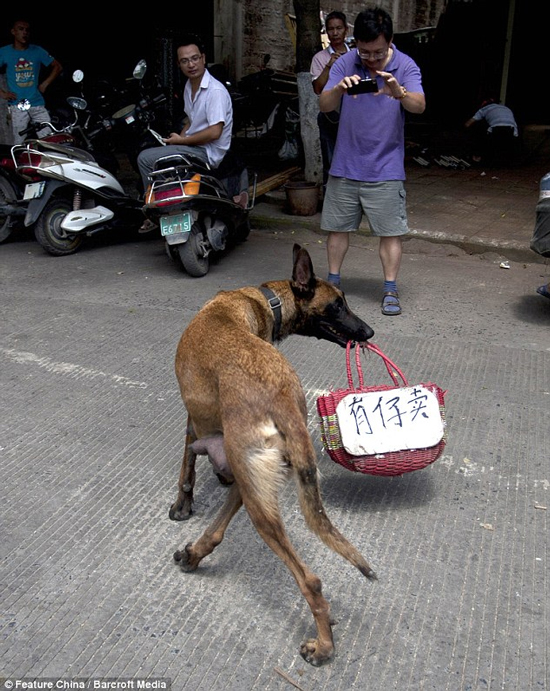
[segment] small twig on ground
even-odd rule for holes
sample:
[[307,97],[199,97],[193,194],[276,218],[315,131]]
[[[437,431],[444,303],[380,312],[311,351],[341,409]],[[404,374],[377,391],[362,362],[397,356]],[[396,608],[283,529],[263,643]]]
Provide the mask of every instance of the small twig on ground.
[[281,676],[288,682],[293,686],[300,691],[305,691],[305,689],[295,681],[285,672],[279,668],[278,667],[274,667],[274,671]]

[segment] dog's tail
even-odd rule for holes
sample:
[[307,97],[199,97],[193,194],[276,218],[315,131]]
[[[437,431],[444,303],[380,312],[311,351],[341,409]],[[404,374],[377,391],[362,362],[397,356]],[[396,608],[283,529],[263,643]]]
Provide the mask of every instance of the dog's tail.
[[366,577],[372,580],[377,580],[376,574],[361,554],[334,526],[327,515],[321,497],[318,472],[314,448],[307,431],[298,436],[292,434],[289,438],[301,440],[294,448],[287,448],[290,464],[293,468],[297,486],[300,505],[308,527],[331,549],[340,555],[356,567]]
[[314,462],[306,467],[296,468],[295,474],[301,508],[308,526],[328,547],[340,555],[356,567],[366,577],[372,580],[377,580],[376,575],[368,563],[360,553],[334,526],[325,512],[321,497],[316,466]]

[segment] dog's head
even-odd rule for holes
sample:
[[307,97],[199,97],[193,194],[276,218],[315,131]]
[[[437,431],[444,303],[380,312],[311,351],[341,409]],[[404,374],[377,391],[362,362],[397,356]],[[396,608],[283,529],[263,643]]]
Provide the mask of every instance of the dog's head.
[[293,250],[294,263],[291,286],[295,298],[298,315],[295,327],[295,333],[314,337],[334,342],[345,348],[348,341],[364,342],[374,335],[373,329],[361,319],[351,311],[341,290],[326,281],[316,278],[309,253],[296,243]]

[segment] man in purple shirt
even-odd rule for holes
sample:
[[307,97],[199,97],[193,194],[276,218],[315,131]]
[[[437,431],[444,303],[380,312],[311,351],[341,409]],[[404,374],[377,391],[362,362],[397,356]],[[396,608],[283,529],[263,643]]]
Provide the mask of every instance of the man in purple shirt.
[[[419,68],[411,58],[399,51],[393,43],[393,23],[388,13],[378,7],[360,12],[354,24],[354,32],[357,48],[337,60],[331,69],[329,79],[320,97],[320,110],[325,113],[341,107],[338,134],[323,206],[321,229],[328,231],[327,248],[329,271],[328,280],[340,286],[340,270],[349,246],[349,233],[358,229],[363,215],[367,218],[373,234],[379,237],[379,251],[384,277],[382,314],[397,315],[401,313],[397,283],[402,251],[402,236],[408,232],[406,210],[404,156],[404,135],[405,111],[419,115],[425,108],[425,100]],[[353,95],[346,93],[354,84],[365,78],[376,79],[378,92]]]

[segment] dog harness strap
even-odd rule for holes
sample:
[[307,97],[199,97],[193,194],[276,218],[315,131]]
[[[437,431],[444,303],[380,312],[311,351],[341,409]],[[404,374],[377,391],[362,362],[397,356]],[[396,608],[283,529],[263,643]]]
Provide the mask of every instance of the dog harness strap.
[[260,290],[266,298],[274,316],[274,321],[272,337],[274,342],[278,339],[282,321],[282,312],[281,307],[282,303],[280,297],[273,291],[265,286],[260,286]]

